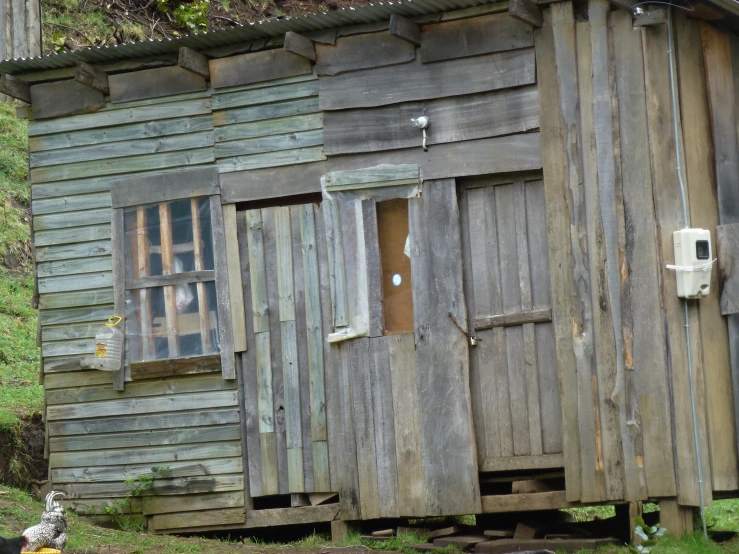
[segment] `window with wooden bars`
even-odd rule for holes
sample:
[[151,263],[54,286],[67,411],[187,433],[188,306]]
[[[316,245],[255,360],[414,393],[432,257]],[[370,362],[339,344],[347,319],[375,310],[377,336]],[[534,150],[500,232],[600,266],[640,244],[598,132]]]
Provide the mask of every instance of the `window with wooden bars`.
[[227,379],[235,379],[235,366],[223,217],[216,168],[203,167],[141,176],[126,177],[112,184],[113,219],[112,224],[114,289],[116,314],[124,315],[125,337],[124,371],[114,382],[115,387],[122,390],[124,380],[218,371]]

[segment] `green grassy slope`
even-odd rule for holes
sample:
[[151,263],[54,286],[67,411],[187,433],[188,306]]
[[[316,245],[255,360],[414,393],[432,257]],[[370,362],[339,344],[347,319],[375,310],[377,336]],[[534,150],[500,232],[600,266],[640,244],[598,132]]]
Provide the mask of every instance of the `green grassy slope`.
[[43,390],[38,384],[39,350],[35,345],[37,313],[32,307],[33,279],[31,268],[29,212],[30,193],[27,177],[28,167],[26,122],[15,118],[13,105],[0,102],[0,429],[17,423],[17,417],[41,411],[43,407]]

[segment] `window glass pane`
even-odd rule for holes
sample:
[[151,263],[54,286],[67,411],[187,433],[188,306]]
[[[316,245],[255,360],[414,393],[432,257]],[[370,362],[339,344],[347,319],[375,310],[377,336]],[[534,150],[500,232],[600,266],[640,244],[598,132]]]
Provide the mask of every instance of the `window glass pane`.
[[214,282],[203,282],[133,290],[128,290],[126,294],[127,314],[126,334],[127,334],[129,358],[132,362],[169,358],[195,356],[219,352],[218,325]]
[[132,262],[126,264],[126,282],[142,277],[166,275],[199,270],[213,270],[212,232],[210,218],[210,198],[195,198],[142,206],[129,207],[124,210],[125,248],[126,259]]

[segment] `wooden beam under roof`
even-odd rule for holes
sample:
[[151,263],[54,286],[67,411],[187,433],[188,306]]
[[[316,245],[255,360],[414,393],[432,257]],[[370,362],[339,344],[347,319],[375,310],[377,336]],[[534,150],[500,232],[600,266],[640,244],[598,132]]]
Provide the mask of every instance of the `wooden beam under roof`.
[[0,78],[0,92],[7,95],[30,104],[31,102],[30,85],[26,82],[8,74],[3,74]]

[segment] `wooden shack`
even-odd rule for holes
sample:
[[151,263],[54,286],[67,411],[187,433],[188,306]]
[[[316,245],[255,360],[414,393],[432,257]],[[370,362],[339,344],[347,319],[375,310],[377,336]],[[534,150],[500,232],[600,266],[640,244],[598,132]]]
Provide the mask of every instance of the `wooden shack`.
[[[175,532],[253,528],[277,525],[553,509],[590,504],[659,501],[667,528],[680,533],[703,495],[705,503],[739,492],[735,405],[739,400],[739,299],[735,266],[739,218],[739,34],[732,6],[695,3],[689,12],[622,0],[553,1],[413,0],[270,21],[172,40],[139,43],[0,62],[0,90],[27,102],[34,239],[50,480],[78,513],[93,515],[129,493],[125,481],[167,467],[130,509],[153,532]],[[672,232],[686,226],[711,230],[715,264],[709,296],[685,302],[677,297]],[[114,314],[125,317],[124,370],[94,371],[97,330]]]

